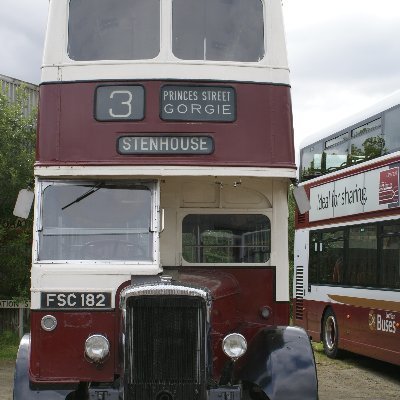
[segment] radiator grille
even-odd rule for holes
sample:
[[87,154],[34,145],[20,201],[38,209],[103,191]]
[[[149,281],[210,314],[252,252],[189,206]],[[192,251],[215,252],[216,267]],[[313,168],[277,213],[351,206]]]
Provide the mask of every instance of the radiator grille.
[[125,366],[125,400],[155,400],[166,398],[177,400],[189,400],[204,399],[206,368],[206,324],[206,305],[204,299],[199,297],[181,296],[140,296],[128,298],[126,302]]

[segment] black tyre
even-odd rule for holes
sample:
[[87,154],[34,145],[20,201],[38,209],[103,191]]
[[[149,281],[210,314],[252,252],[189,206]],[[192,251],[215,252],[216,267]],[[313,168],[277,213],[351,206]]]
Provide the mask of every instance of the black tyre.
[[322,326],[322,337],[324,353],[331,358],[339,358],[340,352],[338,347],[339,337],[339,328],[338,324],[337,319],[332,309],[328,308],[324,315]]

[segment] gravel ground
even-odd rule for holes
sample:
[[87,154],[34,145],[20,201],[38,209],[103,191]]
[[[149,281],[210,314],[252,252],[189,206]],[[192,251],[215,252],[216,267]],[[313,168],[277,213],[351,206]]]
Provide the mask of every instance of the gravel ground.
[[[341,360],[332,360],[324,356],[320,350],[315,351],[317,366],[319,385],[319,400],[347,400],[358,399],[379,400],[400,399],[400,367],[395,366],[350,353],[346,353]],[[12,389],[14,361],[0,361],[0,400],[12,400]]]
[[0,400],[12,400],[12,396],[13,378],[15,362],[13,361],[6,361],[0,360]]
[[358,399],[379,400],[400,399],[400,367],[361,356],[350,353],[344,353],[340,360],[333,360],[328,358],[320,351],[315,351],[319,386],[319,400],[348,400]]

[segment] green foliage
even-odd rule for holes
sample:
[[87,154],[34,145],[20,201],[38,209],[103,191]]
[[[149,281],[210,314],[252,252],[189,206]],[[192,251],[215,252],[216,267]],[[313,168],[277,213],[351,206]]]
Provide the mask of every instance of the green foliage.
[[0,336],[0,360],[15,360],[17,353],[20,340],[17,334],[13,332],[9,331],[4,331]]
[[363,144],[365,154],[366,158],[370,159],[378,157],[386,153],[385,145],[385,141],[382,136],[378,136],[374,137],[371,137],[366,139]]
[[5,94],[0,91],[0,257],[1,261],[0,268],[0,298],[21,297],[29,297],[29,280],[32,226],[32,217],[26,221],[13,217],[13,210],[19,191],[23,188],[33,188],[34,181],[33,172],[33,165],[35,157],[35,141],[36,111],[28,117],[24,115],[24,111],[27,107],[27,92],[23,86],[16,92],[16,97],[12,103]]

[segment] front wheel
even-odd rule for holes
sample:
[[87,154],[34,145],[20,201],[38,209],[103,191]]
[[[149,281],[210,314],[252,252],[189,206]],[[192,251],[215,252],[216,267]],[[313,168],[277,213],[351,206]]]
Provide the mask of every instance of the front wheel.
[[332,309],[328,309],[324,315],[322,327],[322,337],[324,353],[331,358],[338,358],[340,353],[338,348],[339,334],[339,329],[337,319]]

